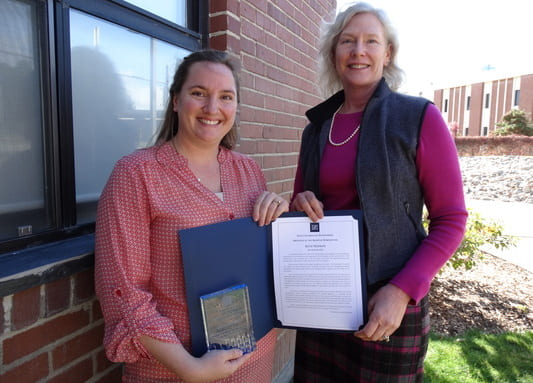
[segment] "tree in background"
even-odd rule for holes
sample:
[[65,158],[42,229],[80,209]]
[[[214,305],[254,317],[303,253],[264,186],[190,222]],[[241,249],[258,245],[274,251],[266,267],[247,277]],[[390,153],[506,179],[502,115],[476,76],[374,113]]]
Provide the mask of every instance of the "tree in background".
[[494,130],[493,135],[496,136],[521,135],[526,136],[533,136],[533,123],[528,117],[525,111],[520,109],[514,109],[509,112],[503,116],[501,122],[497,123],[496,125],[498,128]]

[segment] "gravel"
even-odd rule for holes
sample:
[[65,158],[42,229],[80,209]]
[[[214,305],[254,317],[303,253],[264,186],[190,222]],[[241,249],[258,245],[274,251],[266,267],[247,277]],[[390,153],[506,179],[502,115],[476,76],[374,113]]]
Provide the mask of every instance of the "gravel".
[[460,161],[463,178],[465,196],[472,199],[489,200],[508,202],[516,202],[533,203],[533,156],[475,156],[473,157],[461,157]]

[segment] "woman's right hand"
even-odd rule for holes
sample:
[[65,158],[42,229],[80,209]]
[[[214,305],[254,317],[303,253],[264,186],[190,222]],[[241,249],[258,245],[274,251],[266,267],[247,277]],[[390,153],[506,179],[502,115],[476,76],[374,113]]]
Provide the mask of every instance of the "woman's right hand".
[[294,211],[301,211],[305,212],[312,221],[315,222],[324,217],[323,207],[323,203],[316,198],[315,194],[311,191],[305,191],[297,194],[293,199],[292,206]]
[[139,338],[140,342],[152,356],[164,365],[171,371],[187,383],[205,383],[229,377],[251,357],[251,353],[243,355],[242,351],[238,349],[224,350],[216,350],[208,352],[198,358],[192,355],[179,343],[169,343],[144,335]]
[[188,383],[205,383],[229,377],[251,357],[250,353],[243,355],[241,351],[237,349],[230,350],[216,350],[205,353],[201,358],[195,358],[193,364],[188,366],[187,370],[182,372],[181,376],[184,381]]

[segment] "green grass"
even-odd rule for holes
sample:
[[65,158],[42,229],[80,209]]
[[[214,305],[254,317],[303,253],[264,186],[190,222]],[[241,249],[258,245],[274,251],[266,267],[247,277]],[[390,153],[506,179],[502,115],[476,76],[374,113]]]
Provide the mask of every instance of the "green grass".
[[442,337],[432,334],[430,338],[428,353],[425,362],[425,383],[494,383],[533,383],[533,330],[525,333],[485,334],[478,331],[472,331],[458,337]]

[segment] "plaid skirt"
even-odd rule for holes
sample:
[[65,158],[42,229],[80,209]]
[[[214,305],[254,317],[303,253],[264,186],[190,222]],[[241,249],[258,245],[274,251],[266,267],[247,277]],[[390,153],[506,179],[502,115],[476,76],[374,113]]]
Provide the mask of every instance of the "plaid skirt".
[[395,383],[414,383],[423,382],[423,364],[427,349],[429,337],[429,311],[428,298],[424,297],[417,305],[409,305],[400,327],[392,335],[389,342],[369,342],[363,341],[349,333],[298,331],[296,341],[294,383],[310,383],[314,382],[327,383],[351,382],[366,383],[382,382]]

